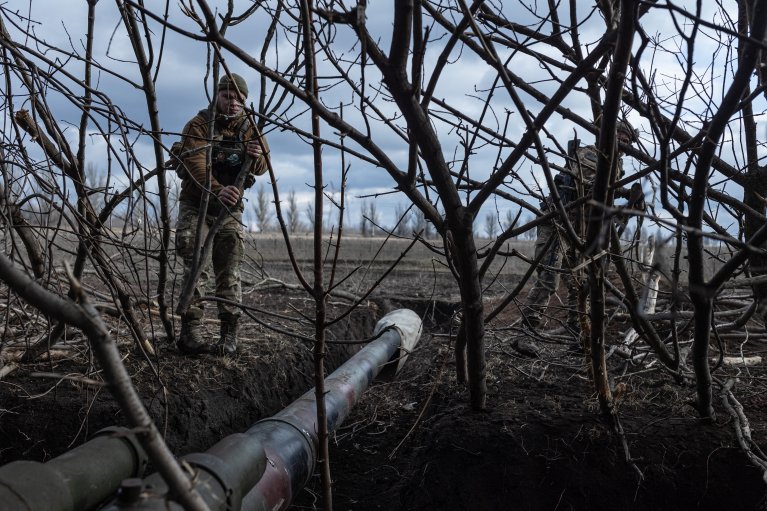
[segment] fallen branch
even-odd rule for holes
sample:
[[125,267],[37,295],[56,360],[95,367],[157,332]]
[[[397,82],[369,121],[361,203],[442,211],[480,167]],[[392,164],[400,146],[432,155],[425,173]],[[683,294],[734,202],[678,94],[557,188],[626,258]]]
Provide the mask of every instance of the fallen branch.
[[102,387],[106,385],[105,381],[96,380],[80,375],[43,372],[42,372],[34,372],[29,374],[31,378],[47,378],[56,379],[60,382],[65,380],[92,386]]
[[751,463],[762,471],[762,478],[767,484],[767,458],[758,446],[752,440],[750,427],[748,419],[745,414],[742,406],[734,396],[731,390],[735,383],[735,378],[729,378],[722,387],[721,395],[722,403],[724,407],[733,419],[735,434],[739,445]]
[[0,381],[18,368],[18,364],[14,363],[4,365],[1,369],[0,367]]
[[410,436],[420,422],[437,388],[441,381],[441,379],[448,357],[445,355],[438,374],[428,396],[421,409],[418,416],[412,426],[401,440],[388,456],[388,459],[392,460],[398,450]]
[[188,510],[205,511],[209,509],[195,488],[194,482],[178,463],[162,437],[131,382],[131,378],[121,360],[115,341],[97,311],[88,301],[79,282],[67,267],[70,280],[72,298],[65,298],[46,289],[15,267],[8,257],[0,253],[0,278],[25,301],[63,324],[69,324],[80,328],[87,337],[94,354],[102,368],[110,390],[144,449],[171,490]]

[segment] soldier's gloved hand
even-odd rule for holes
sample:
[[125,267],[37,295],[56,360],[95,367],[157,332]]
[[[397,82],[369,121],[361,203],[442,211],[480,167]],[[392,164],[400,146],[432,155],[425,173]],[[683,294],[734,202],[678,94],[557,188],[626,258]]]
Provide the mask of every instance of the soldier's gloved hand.
[[640,183],[635,183],[631,186],[630,193],[628,203],[629,207],[638,210],[643,211],[646,209],[646,205],[644,196],[644,192],[642,188]]

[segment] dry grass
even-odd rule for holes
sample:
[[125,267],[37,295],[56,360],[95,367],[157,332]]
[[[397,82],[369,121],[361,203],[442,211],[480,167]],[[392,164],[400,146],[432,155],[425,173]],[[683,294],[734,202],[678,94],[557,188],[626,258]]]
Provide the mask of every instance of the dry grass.
[[[428,240],[434,246],[432,250],[423,243],[416,243],[408,252],[408,247],[413,240],[404,239],[376,237],[344,236],[342,240],[339,261],[345,264],[373,265],[378,267],[390,265],[407,251],[400,264],[400,268],[409,269],[430,269],[435,265],[443,267],[444,271],[449,271],[445,266],[441,240]],[[283,262],[288,261],[284,238],[279,233],[246,233],[245,241],[251,256],[267,265],[271,262]],[[309,265],[313,259],[313,239],[310,235],[298,234],[291,237],[292,247],[298,261],[303,265]],[[507,261],[501,256],[492,267],[499,269],[503,266],[502,274],[521,274],[526,271],[527,263],[516,257]],[[529,241],[513,241],[506,244],[505,251],[517,250],[529,257],[533,252],[535,243]],[[326,260],[333,260],[336,240],[332,240],[332,246],[326,238],[323,244]],[[479,244],[480,250],[486,248]]]

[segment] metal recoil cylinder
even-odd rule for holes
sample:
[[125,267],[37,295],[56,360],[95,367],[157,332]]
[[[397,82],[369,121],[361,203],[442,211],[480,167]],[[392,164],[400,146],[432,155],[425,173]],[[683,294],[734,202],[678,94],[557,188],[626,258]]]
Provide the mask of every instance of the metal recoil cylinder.
[[26,461],[15,461],[0,467],[0,507],[6,511],[80,511],[92,508],[107,499],[124,479],[141,477],[147,464],[147,458],[137,439],[128,428],[112,427],[99,431],[93,439],[45,463]]

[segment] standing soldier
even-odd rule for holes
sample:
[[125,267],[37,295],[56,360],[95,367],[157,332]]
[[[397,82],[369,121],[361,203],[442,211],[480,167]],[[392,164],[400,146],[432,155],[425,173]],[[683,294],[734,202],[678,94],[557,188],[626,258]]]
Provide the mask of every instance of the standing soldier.
[[245,115],[243,107],[249,90],[244,79],[235,73],[221,77],[213,108],[202,110],[185,125],[178,149],[173,151],[179,159],[178,173],[182,181],[176,235],[176,249],[184,264],[183,290],[194,276],[192,272],[196,232],[203,199],[207,194],[208,202],[201,234],[203,241],[221,210],[226,212],[225,220],[214,237],[210,258],[200,262],[201,271],[194,288],[194,299],[186,312],[182,312],[180,333],[177,339],[177,347],[183,354],[218,353],[230,354],[236,351],[240,308],[228,303],[218,302],[218,315],[221,322],[220,338],[217,349],[203,340],[201,325],[204,314],[203,305],[198,299],[203,295],[210,276],[209,271],[212,261],[216,296],[234,302],[241,302],[241,286],[240,267],[243,255],[242,192],[234,183],[244,164],[250,166],[244,188],[252,187],[256,176],[264,174],[267,169],[268,146],[258,130]]
[[[543,317],[551,297],[557,290],[561,272],[565,273],[568,285],[567,314],[567,328],[576,338],[580,331],[580,317],[577,305],[580,283],[573,270],[577,265],[579,259],[575,249],[568,241],[555,219],[538,226],[535,253],[536,260],[541,257],[537,272],[537,278],[529,292],[521,309],[523,317],[519,323],[535,330],[543,323]],[[598,149],[594,146],[577,147],[576,139],[576,147],[569,148],[568,169],[556,175],[554,181],[560,198],[565,206],[578,198],[590,195],[598,159]],[[636,141],[636,132],[627,121],[619,121],[617,128],[617,141],[622,145],[629,145]],[[579,236],[585,225],[583,212],[586,207],[577,207],[570,210],[570,220]],[[616,195],[628,198],[638,203],[641,196],[641,188],[638,183],[629,191],[622,189],[616,191]],[[617,162],[617,175],[619,180],[623,172],[622,151],[619,147]],[[544,212],[553,208],[553,200],[551,194],[541,206]]]

